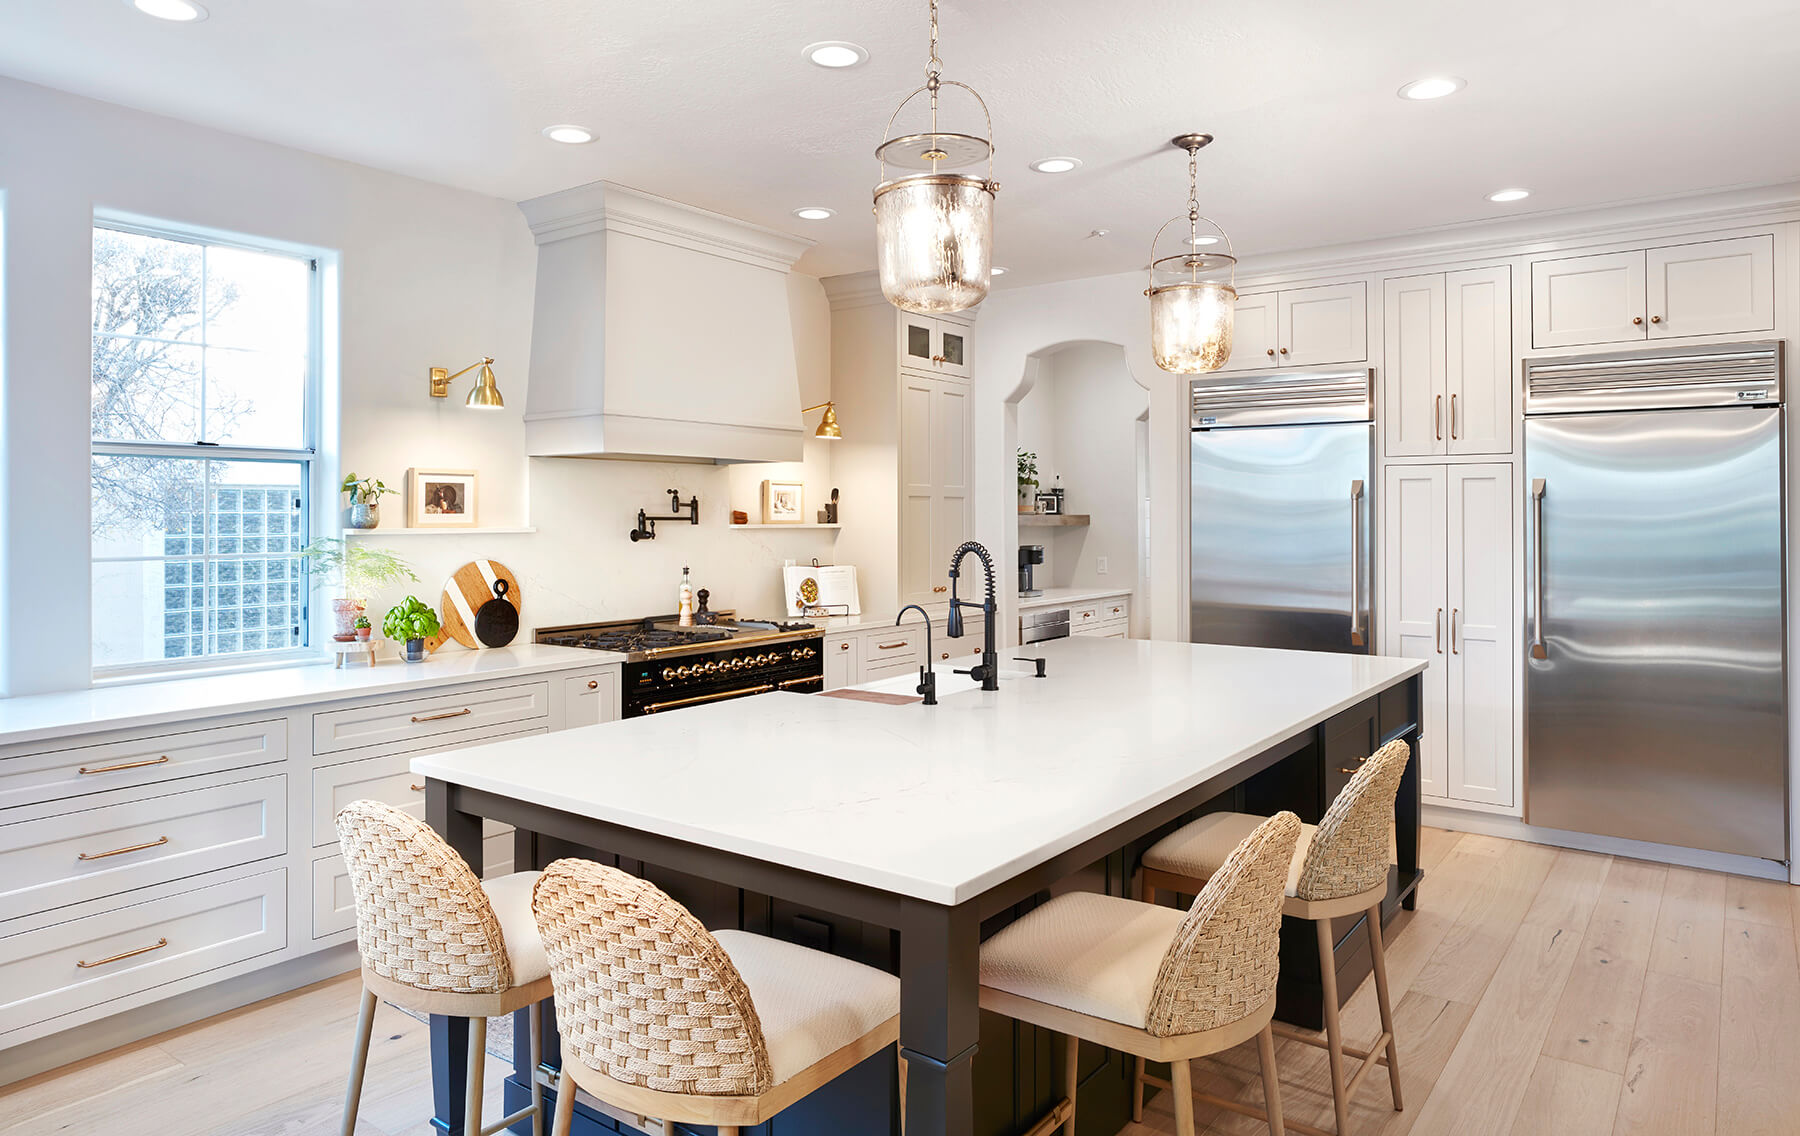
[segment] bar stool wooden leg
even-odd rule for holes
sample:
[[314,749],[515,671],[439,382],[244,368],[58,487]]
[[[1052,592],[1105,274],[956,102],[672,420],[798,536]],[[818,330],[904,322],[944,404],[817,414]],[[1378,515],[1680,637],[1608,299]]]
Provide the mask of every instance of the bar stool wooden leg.
[[482,1129],[481,1119],[484,1084],[485,1047],[487,1022],[485,1018],[470,1018],[469,1023],[468,1075],[464,1131],[466,1136],[480,1136]]
[[908,1064],[903,1052],[896,1044],[896,1052],[898,1064],[899,1115],[901,1136],[905,1136],[906,1127]]
[[1065,1035],[1065,1063],[1063,1083],[1064,1093],[1069,1103],[1069,1113],[1068,1118],[1062,1128],[1063,1136],[1075,1136],[1076,1129],[1075,1108],[1079,1078],[1079,1038],[1073,1034]]
[[554,1119],[552,1127],[552,1136],[570,1136],[573,1112],[576,1096],[576,1085],[572,1078],[565,1074],[559,1081]]
[[1314,919],[1318,942],[1323,992],[1323,1013],[1327,1044],[1329,1070],[1336,1117],[1336,1131],[1339,1136],[1348,1136],[1348,1106],[1344,1084],[1342,1039],[1339,1022],[1339,1003],[1330,919]]
[[1373,970],[1382,1028],[1389,1038],[1386,1049],[1393,1106],[1396,1111],[1403,1110],[1403,1104],[1400,1075],[1398,1069],[1397,1050],[1386,966],[1384,939],[1380,921],[1381,910],[1378,902],[1369,909],[1367,916]]
[[1171,1061],[1171,1091],[1176,1119],[1176,1136],[1195,1136],[1194,1102],[1190,1062],[1184,1058]]
[[719,1126],[717,1129],[717,1136],[739,1136],[741,1129],[737,1126]]
[[1140,1057],[1134,1059],[1134,1075],[1132,1089],[1132,1119],[1134,1123],[1142,1123],[1146,1088],[1145,1080],[1146,1070],[1146,1060]]
[[372,1030],[374,1015],[379,999],[371,990],[363,988],[357,1030],[354,1044],[353,1057],[344,1110],[341,1136],[353,1136],[358,1114]]
[[542,1086],[538,1077],[538,1071],[542,1063],[542,1003],[533,1003],[528,1007],[529,1051],[531,1084],[532,1130],[533,1136],[542,1136],[545,1130]]
[[1284,1136],[1285,1131],[1280,1096],[1272,1027],[1266,1024],[1258,1037],[1259,1060],[1265,1092],[1265,1109],[1271,1136]]

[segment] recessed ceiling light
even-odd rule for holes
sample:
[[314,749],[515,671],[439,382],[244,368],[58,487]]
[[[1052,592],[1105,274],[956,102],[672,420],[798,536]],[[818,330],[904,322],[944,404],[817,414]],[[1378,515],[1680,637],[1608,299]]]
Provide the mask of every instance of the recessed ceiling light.
[[1213,245],[1220,242],[1220,237],[1213,235],[1199,235],[1186,239],[1186,243],[1196,247]]
[[1460,78],[1447,76],[1437,76],[1416,80],[1401,87],[1397,93],[1403,99],[1421,101],[1437,99],[1456,93],[1466,86],[1466,81]]
[[991,266],[990,271],[990,276],[996,277],[1001,276],[1007,273],[1008,269],[1001,266]]
[[1037,172],[1048,174],[1057,174],[1069,172],[1079,168],[1082,164],[1081,160],[1077,158],[1064,156],[1057,156],[1043,159],[1030,163],[1030,168]]
[[1530,191],[1522,188],[1511,188],[1498,191],[1489,195],[1487,199],[1491,202],[1498,203],[1510,203],[1522,200],[1530,196]]
[[796,208],[793,212],[796,217],[809,221],[821,221],[834,216],[834,210],[818,206]]
[[803,50],[803,57],[818,66],[830,69],[841,69],[854,67],[866,61],[869,56],[868,51],[859,45],[845,41],[823,41],[808,45]]
[[163,20],[175,22],[195,22],[205,19],[208,14],[205,8],[192,0],[126,0],[130,5],[141,13]]
[[572,145],[586,144],[593,141],[595,136],[592,131],[578,125],[568,124],[557,124],[544,128],[542,135],[555,142]]

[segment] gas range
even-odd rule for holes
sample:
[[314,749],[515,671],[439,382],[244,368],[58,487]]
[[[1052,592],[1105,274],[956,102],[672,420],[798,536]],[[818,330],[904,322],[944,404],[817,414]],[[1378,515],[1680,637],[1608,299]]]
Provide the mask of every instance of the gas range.
[[536,643],[618,652],[627,656],[622,671],[622,714],[627,718],[780,690],[808,693],[823,689],[823,630],[811,624],[735,618],[734,613],[721,611],[713,624],[681,628],[672,616],[609,623],[540,628],[535,635]]

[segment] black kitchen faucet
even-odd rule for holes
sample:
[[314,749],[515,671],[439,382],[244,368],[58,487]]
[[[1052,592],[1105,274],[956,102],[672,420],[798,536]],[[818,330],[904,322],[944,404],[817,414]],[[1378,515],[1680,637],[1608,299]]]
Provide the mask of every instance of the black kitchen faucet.
[[[946,628],[948,638],[963,637],[964,627],[961,609],[965,607],[980,608],[985,616],[982,660],[980,664],[967,670],[958,669],[953,673],[966,674],[979,682],[982,690],[995,691],[999,690],[996,639],[997,610],[993,561],[988,551],[979,542],[969,541],[961,545],[953,555],[949,571],[951,596]],[[961,600],[957,593],[960,564],[968,553],[975,553],[982,563],[986,576],[985,600],[981,603]]]

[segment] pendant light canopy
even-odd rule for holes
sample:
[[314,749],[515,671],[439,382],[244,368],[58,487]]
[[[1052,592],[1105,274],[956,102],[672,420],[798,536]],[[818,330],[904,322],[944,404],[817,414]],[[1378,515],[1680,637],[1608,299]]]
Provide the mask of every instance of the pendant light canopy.
[[[937,0],[930,0],[930,51],[925,84],[908,95],[890,118],[884,141],[876,150],[882,177],[874,192],[879,274],[883,295],[896,307],[919,315],[963,311],[980,303],[988,294],[992,253],[992,212],[998,185],[993,179],[992,125],[985,102],[971,86],[940,78]],[[938,129],[940,92],[945,85],[963,88],[980,103],[987,122],[986,137]],[[924,132],[888,138],[901,111],[921,93],[929,95],[930,129]],[[948,171],[987,161],[987,177]],[[888,179],[888,166],[923,171]]]
[[[1184,219],[1175,217],[1163,224],[1153,240],[1147,295],[1150,302],[1152,355],[1160,369],[1177,374],[1200,374],[1218,370],[1230,358],[1234,323],[1236,257],[1230,251],[1230,239],[1216,223],[1200,215],[1197,194],[1197,153],[1213,140],[1211,134],[1184,134],[1171,140],[1172,145],[1189,153],[1190,190],[1186,220],[1188,228],[1187,251],[1158,259],[1155,248],[1169,226]],[[1201,245],[1217,242],[1201,235],[1199,223],[1203,222],[1225,242],[1227,253],[1197,251]]]

